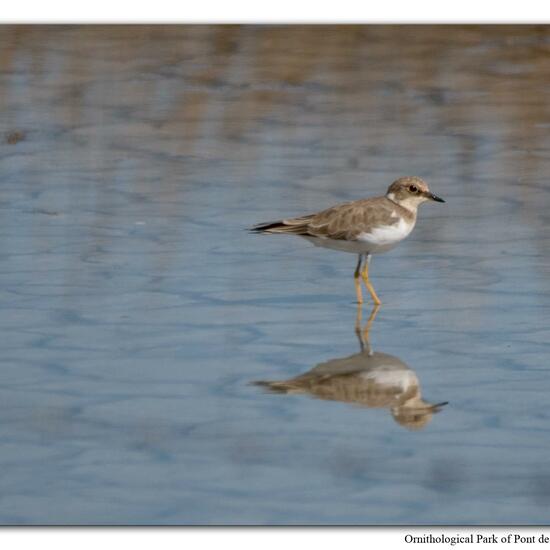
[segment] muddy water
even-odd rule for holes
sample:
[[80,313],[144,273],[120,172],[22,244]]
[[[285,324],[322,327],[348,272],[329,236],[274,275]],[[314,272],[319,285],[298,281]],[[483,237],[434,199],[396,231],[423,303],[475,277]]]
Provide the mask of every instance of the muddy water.
[[[1,355],[0,414],[0,524],[456,524],[547,523],[550,500],[549,432],[550,204],[550,27],[184,27],[0,27],[0,229]],[[371,277],[384,304],[363,337],[371,306],[364,305],[358,339],[352,275],[354,256],[316,248],[296,237],[251,235],[244,230],[254,223],[319,210],[334,203],[382,193],[396,176],[420,174],[447,203],[423,205],[415,231],[398,249],[373,259]]]

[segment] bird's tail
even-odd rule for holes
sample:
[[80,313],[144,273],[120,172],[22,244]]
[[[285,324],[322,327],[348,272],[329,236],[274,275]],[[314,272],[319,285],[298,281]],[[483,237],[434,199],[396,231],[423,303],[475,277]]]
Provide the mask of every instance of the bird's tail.
[[260,387],[269,392],[282,394],[297,393],[299,392],[299,388],[296,387],[288,381],[256,381],[251,383],[252,385]]
[[307,233],[307,228],[312,216],[303,216],[303,217],[264,223],[253,226],[250,230],[254,232],[263,233],[278,233],[301,234]]

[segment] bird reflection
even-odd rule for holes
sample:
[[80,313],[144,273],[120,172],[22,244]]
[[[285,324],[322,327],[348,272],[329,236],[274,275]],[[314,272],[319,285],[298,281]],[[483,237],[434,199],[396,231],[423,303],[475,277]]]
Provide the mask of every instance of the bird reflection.
[[402,426],[411,430],[421,429],[429,423],[435,413],[439,412],[446,402],[432,404],[422,399],[420,384],[416,373],[397,357],[384,353],[373,351],[369,338],[369,332],[380,307],[375,306],[364,328],[362,328],[362,310],[358,307],[355,329],[359,341],[361,352],[346,357],[334,359],[321,363],[302,375],[283,381],[262,381],[254,383],[274,393],[287,394],[303,394],[320,399],[344,402],[371,408],[388,408],[395,421]]

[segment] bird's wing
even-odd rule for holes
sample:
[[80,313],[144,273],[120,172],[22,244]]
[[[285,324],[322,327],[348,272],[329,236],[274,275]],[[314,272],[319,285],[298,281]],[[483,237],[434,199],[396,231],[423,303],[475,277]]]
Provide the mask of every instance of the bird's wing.
[[396,205],[384,196],[375,198],[366,199],[338,205],[312,216],[307,225],[307,235],[328,238],[336,240],[356,240],[359,235],[383,223],[396,209]]

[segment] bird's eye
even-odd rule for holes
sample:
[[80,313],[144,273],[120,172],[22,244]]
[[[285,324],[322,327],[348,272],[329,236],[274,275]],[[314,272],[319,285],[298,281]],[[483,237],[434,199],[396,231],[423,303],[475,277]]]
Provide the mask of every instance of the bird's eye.
[[409,191],[413,193],[415,193],[419,190],[418,189],[416,186],[412,185],[409,187]]

